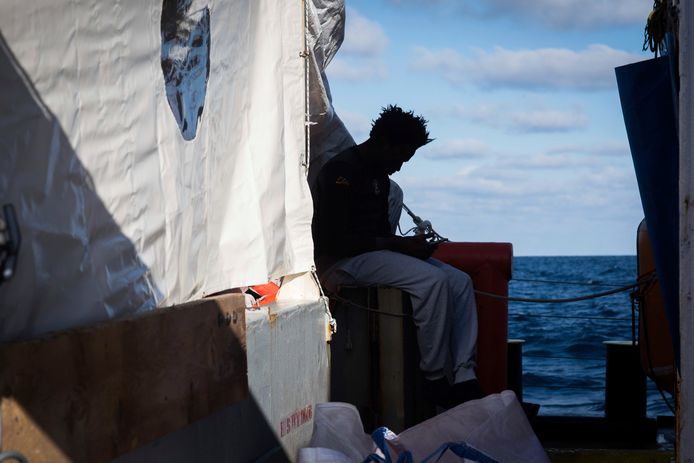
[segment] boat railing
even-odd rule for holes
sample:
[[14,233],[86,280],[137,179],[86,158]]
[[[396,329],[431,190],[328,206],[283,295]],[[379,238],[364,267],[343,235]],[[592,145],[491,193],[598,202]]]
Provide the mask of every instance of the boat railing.
[[[607,348],[603,356],[598,355],[595,348],[584,354],[575,354],[556,348],[549,348],[532,345],[517,358],[536,359],[523,367],[510,365],[509,369],[518,368],[526,368],[520,374],[531,379],[524,379],[521,383],[521,387],[533,392],[530,396],[535,399],[541,396],[543,391],[568,391],[585,390],[592,394],[597,390],[605,390],[607,395],[609,368],[616,368],[609,365],[610,345],[632,344],[638,368],[639,314],[639,306],[640,296],[657,282],[656,272],[650,272],[640,277],[635,283],[623,284],[614,284],[599,282],[586,282],[515,278],[515,282],[557,285],[575,285],[584,287],[605,288],[609,289],[571,297],[553,298],[531,298],[508,296],[507,301],[515,303],[509,305],[509,324],[520,323],[534,319],[574,320],[599,324],[621,325],[613,332],[622,332],[615,339],[603,341]],[[573,368],[600,368],[606,373],[598,385],[594,380],[591,385],[587,381],[554,383],[540,380],[544,376],[535,371],[542,368],[545,360],[571,361]],[[623,315],[614,310],[615,315],[583,314],[573,313],[569,303],[601,298],[628,291],[631,304],[630,315]],[[645,391],[651,398],[658,393],[671,413],[675,414],[674,408],[662,389],[655,381],[644,382]],[[586,406],[583,404],[575,404],[574,411]],[[505,298],[501,296],[483,293],[487,296]],[[551,304],[551,308],[543,308],[543,304]],[[534,303],[530,306],[526,306],[522,303]],[[612,374],[622,375],[623,371]],[[565,406],[570,412],[571,406]],[[630,330],[627,336],[627,326]],[[522,349],[523,340],[520,347],[515,347]],[[642,371],[635,373],[643,375]]]

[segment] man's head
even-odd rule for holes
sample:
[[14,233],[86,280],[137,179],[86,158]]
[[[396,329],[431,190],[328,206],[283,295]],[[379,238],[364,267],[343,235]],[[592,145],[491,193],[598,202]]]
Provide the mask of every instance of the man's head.
[[387,105],[382,111],[377,119],[373,121],[370,133],[370,142],[375,145],[375,154],[384,170],[389,175],[399,170],[403,163],[409,161],[417,149],[431,141],[426,126],[427,122],[423,117],[414,115],[413,111],[406,111],[395,105]]

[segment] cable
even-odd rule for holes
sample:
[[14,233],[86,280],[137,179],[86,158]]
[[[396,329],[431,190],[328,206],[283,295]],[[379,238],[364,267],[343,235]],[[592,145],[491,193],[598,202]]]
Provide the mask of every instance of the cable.
[[[520,298],[516,297],[503,296],[478,290],[474,293],[494,298],[517,302],[548,303],[562,303],[573,302],[597,298],[625,291],[649,282],[655,279],[655,273],[653,272],[649,279],[644,282],[640,282],[603,292],[573,298],[551,299]],[[365,311],[399,318],[407,318],[412,316],[405,314],[397,314],[385,312],[353,302],[336,294],[330,296],[338,301],[345,303]],[[601,319],[597,317],[565,316],[553,315],[543,315],[546,317],[555,318]],[[609,316],[602,319],[609,320]]]
[[337,333],[337,323],[332,314],[330,310],[329,302],[329,298],[324,294],[323,289],[317,274],[316,268],[312,266],[311,273],[317,286],[319,290],[321,300],[322,300],[325,307],[326,316],[328,317],[328,321],[332,334]]
[[448,239],[442,236],[434,230],[432,225],[430,221],[426,220],[422,220],[419,216],[415,215],[403,202],[402,207],[412,219],[416,226],[409,231],[416,230],[416,235],[424,235],[428,238],[430,243],[438,243],[448,241]]
[[543,384],[534,384],[524,384],[522,388],[532,388],[553,389],[557,390],[566,389],[580,389],[578,390],[584,389],[595,390],[604,389],[604,386],[600,385],[591,386],[585,385],[587,386],[571,386],[565,385]]
[[550,280],[532,279],[528,279],[518,278],[514,277],[511,281],[534,282],[541,283],[562,284],[569,285],[592,286],[617,287],[625,286],[623,284],[600,283],[592,282],[584,282],[568,281]]
[[368,307],[362,305],[349,300],[338,295],[334,295],[331,297],[340,302],[345,303],[359,309],[372,313],[399,318],[410,318],[413,316],[409,314],[398,314],[394,313],[386,312]]
[[509,317],[531,317],[546,318],[569,319],[587,320],[610,321],[631,321],[631,318],[607,317],[574,316],[551,315],[541,314],[517,313],[509,313]]
[[656,278],[655,272],[652,272],[650,279],[644,282],[639,282],[602,292],[569,298],[550,299],[532,298],[525,298],[499,295],[479,290],[475,290],[475,293],[481,295],[498,299],[508,300],[512,302],[545,303],[564,303],[581,301],[603,297],[632,289],[646,283],[651,280]]
[[578,360],[582,360],[597,361],[604,362],[605,360],[604,358],[592,357],[570,356],[549,356],[539,355],[528,353],[523,353],[523,357],[539,358],[548,359],[557,359]]

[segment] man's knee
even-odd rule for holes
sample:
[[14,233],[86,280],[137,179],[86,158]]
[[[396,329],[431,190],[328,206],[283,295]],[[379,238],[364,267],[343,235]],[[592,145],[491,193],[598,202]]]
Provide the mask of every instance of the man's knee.
[[449,277],[446,272],[434,266],[430,265],[425,265],[427,266],[422,266],[420,276],[425,280],[428,285],[440,287],[447,289],[451,282]]
[[455,268],[456,272],[450,272],[447,274],[449,282],[451,286],[457,288],[462,291],[465,291],[472,288],[473,286],[472,278],[466,273]]

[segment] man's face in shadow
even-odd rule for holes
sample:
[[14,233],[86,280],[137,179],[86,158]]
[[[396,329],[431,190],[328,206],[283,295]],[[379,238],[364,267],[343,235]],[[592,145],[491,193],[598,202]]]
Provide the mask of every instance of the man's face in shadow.
[[383,170],[387,175],[391,175],[399,171],[404,163],[409,161],[413,156],[417,148],[411,145],[405,144],[392,144],[388,142],[384,142],[380,151],[380,164]]

